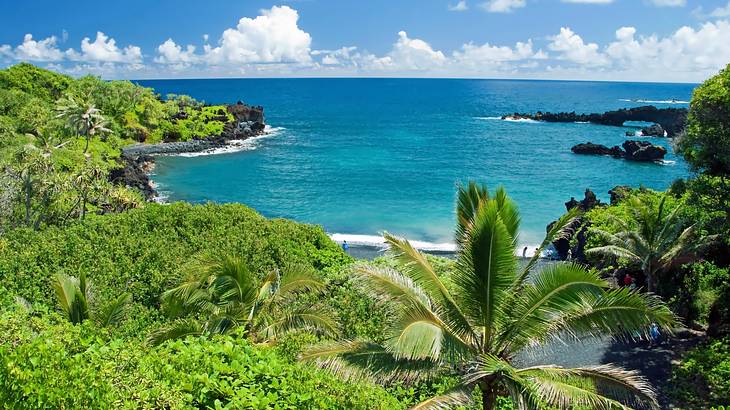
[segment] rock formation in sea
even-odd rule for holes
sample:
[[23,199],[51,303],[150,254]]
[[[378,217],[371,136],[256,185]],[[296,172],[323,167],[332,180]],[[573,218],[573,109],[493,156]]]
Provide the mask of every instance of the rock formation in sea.
[[608,155],[617,158],[623,158],[631,161],[646,162],[650,162],[662,160],[668,151],[663,147],[644,141],[627,140],[622,145],[623,149],[617,145],[610,148],[601,144],[595,144],[590,142],[578,144],[572,147],[571,152],[582,155]]
[[629,121],[648,122],[658,124],[665,131],[668,137],[674,137],[684,129],[687,115],[687,109],[683,108],[658,108],[654,106],[643,106],[633,108],[610,111],[603,113],[581,114],[574,112],[561,112],[557,113],[545,112],[538,112],[534,114],[524,113],[517,113],[510,115],[503,116],[502,119],[529,119],[538,121],[568,123],[573,122],[589,122],[595,124],[617,126],[623,126],[625,122]]

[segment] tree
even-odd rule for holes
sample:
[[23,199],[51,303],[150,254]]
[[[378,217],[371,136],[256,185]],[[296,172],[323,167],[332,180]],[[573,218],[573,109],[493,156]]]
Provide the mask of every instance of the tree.
[[324,283],[317,279],[310,269],[299,265],[288,266],[281,273],[275,268],[260,281],[252,274],[243,260],[233,257],[226,257],[219,261],[205,264],[193,270],[192,277],[177,287],[166,291],[162,297],[168,317],[177,319],[172,325],[161,328],[150,336],[150,342],[156,345],[167,340],[180,338],[190,335],[213,334],[225,334],[239,327],[243,327],[250,338],[255,342],[270,342],[287,333],[305,329],[321,331],[330,334],[336,334],[335,324],[325,311],[316,307],[288,308],[294,303],[293,298],[304,292],[319,293],[324,289]]
[[65,120],[69,128],[79,135],[85,136],[86,142],[83,153],[87,153],[90,140],[96,135],[111,132],[107,127],[107,122],[100,110],[95,107],[94,104],[85,99],[80,98],[71,94],[68,94],[58,100],[56,105],[57,117]]
[[87,320],[92,319],[99,324],[103,326],[108,326],[116,324],[123,318],[126,307],[131,301],[131,295],[124,293],[107,305],[106,307],[94,309],[93,286],[86,277],[85,272],[78,278],[61,274],[55,274],[52,279],[52,284],[56,297],[58,306],[68,320],[74,324],[79,324]]
[[630,223],[614,217],[612,221],[620,227],[621,231],[615,234],[599,229],[591,229],[591,233],[598,235],[607,245],[587,249],[585,254],[595,254],[620,258],[640,266],[646,280],[648,292],[654,292],[656,288],[657,274],[679,264],[691,262],[696,258],[696,251],[715,238],[711,236],[700,237],[697,232],[697,225],[693,224],[687,227],[685,221],[678,217],[681,206],[667,207],[667,196],[663,194],[661,200],[655,205],[636,197],[629,198],[628,207],[633,214]]
[[[645,295],[626,289],[613,289],[594,272],[575,264],[560,263],[534,273],[538,255],[520,270],[516,256],[520,218],[516,206],[501,188],[492,196],[485,187],[472,183],[458,191],[455,269],[447,285],[436,273],[429,261],[406,240],[386,234],[385,238],[397,261],[398,271],[365,266],[358,270],[357,281],[386,305],[391,313],[383,345],[361,340],[335,342],[315,347],[303,355],[303,359],[314,360],[346,377],[373,377],[382,382],[400,380],[413,381],[444,372],[461,376],[459,385],[444,394],[425,401],[414,408],[443,408],[470,403],[475,388],[481,392],[483,409],[494,409],[497,396],[510,396],[518,408],[556,407],[561,408],[587,407],[599,409],[625,408],[622,403],[656,406],[654,393],[646,381],[635,373],[609,365],[568,369],[552,365],[518,368],[512,363],[516,355],[525,348],[558,339],[580,338],[590,335],[627,335],[632,331],[645,332],[651,321],[670,328],[675,320],[671,311],[653,295]],[[561,234],[578,214],[573,210],[554,225],[540,250]]]

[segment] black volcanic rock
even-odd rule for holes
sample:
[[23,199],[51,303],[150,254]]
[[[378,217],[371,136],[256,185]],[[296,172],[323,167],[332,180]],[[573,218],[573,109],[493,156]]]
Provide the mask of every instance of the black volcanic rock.
[[656,145],[643,141],[627,140],[622,145],[623,149],[617,146],[610,148],[604,145],[591,143],[591,142],[579,144],[572,147],[571,152],[582,155],[609,155],[615,158],[622,158],[633,161],[648,162],[662,160],[668,151],[664,147]]
[[623,154],[620,148],[617,146],[610,148],[604,145],[588,142],[575,145],[570,149],[574,153],[584,155],[608,155],[620,158]]
[[663,147],[648,143],[650,142],[627,140],[622,145],[625,151],[624,158],[628,160],[646,162],[662,160],[668,151]]
[[534,114],[516,113],[512,115],[501,117],[504,119],[531,119],[539,121],[567,123],[570,122],[589,122],[595,124],[615,126],[622,126],[625,122],[630,121],[651,122],[659,125],[667,132],[667,136],[673,137],[682,131],[685,126],[687,114],[687,109],[681,108],[664,108],[660,109],[654,106],[643,106],[633,108],[610,111],[603,113],[583,114],[579,114],[575,112],[562,112],[558,113],[542,112],[539,111]]
[[[557,252],[557,258],[561,260],[566,260],[569,254],[576,260],[581,261],[585,260],[584,248],[587,240],[587,234],[588,226],[584,222],[581,216],[567,226],[565,232],[567,234],[551,243]],[[592,190],[586,189],[583,200],[579,201],[572,197],[565,205],[567,212],[577,207],[584,212],[603,205]],[[548,233],[556,222],[553,222],[547,226]],[[571,242],[574,237],[576,239],[575,246],[571,249]]]
[[659,124],[655,124],[648,127],[645,127],[641,129],[641,136],[663,137],[665,136],[665,132],[664,128],[660,125]]
[[152,200],[157,194],[147,174],[154,165],[154,157],[147,155],[142,155],[135,157],[131,157],[123,155],[119,161],[121,167],[110,171],[109,176],[109,181],[115,184],[137,189],[143,194],[146,200]]

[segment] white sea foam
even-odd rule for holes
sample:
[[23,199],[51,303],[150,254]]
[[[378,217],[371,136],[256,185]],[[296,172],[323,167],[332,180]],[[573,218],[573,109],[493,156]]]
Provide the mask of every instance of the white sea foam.
[[259,146],[261,140],[275,136],[281,133],[286,128],[282,127],[272,127],[266,124],[264,134],[242,140],[230,140],[225,146],[209,150],[198,152],[184,153],[174,154],[174,156],[189,157],[193,157],[224,154],[254,150]]
[[619,101],[630,102],[642,103],[655,104],[689,104],[689,101],[681,100],[658,100],[638,99],[634,100],[630,99],[619,99]]
[[489,116],[491,117],[474,117],[475,119],[482,120],[496,120],[509,122],[522,123],[538,123],[541,122],[536,120],[525,118],[518,118],[520,119],[508,117],[507,118],[497,117]]
[[676,161],[672,160],[662,160],[659,162],[663,165],[672,166],[676,165]]
[[[345,240],[350,246],[366,246],[380,248],[384,250],[388,247],[382,236],[372,235],[360,235],[335,233],[328,235],[331,239],[341,245]],[[409,243],[415,248],[421,251],[432,252],[456,252],[456,244],[447,242],[441,243],[437,243],[414,240],[409,240]],[[533,256],[537,247],[536,245],[527,245],[527,250],[524,256],[529,257]],[[523,256],[522,252],[525,245],[521,245],[515,252],[515,256]]]

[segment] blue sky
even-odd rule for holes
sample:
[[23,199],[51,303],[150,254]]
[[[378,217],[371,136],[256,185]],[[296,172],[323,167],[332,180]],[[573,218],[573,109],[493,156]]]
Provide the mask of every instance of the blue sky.
[[69,2],[47,1],[14,2],[3,6],[0,21],[0,65],[7,66],[23,60],[75,75],[90,73],[109,78],[368,76],[592,79],[654,81],[699,81],[730,63],[730,0],[444,0],[360,1],[304,0],[279,2],[234,0],[197,2],[183,0],[106,2],[78,0]]

